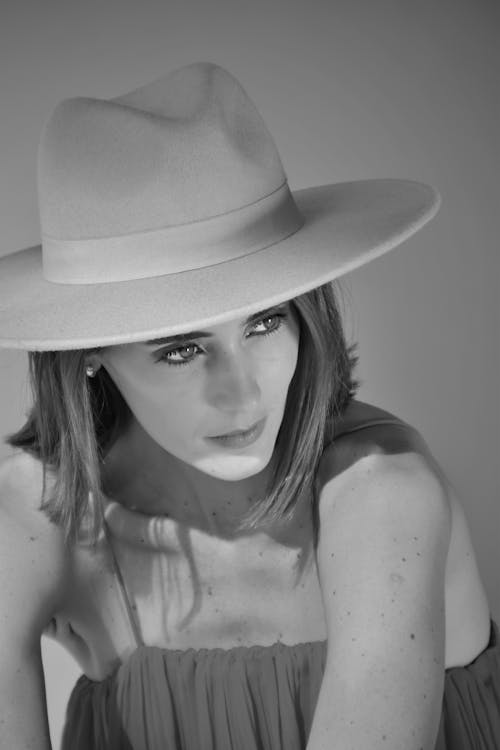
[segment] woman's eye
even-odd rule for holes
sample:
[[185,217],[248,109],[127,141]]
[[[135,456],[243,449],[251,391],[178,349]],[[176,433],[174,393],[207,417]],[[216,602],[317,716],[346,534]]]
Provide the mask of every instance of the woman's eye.
[[268,315],[256,322],[252,327],[252,332],[258,335],[267,335],[275,332],[282,326],[282,322],[286,315],[282,313],[277,313],[270,315]]
[[164,351],[158,356],[158,361],[162,361],[174,365],[181,365],[188,364],[195,359],[198,354],[202,351],[198,345],[194,344],[187,344],[176,348]]

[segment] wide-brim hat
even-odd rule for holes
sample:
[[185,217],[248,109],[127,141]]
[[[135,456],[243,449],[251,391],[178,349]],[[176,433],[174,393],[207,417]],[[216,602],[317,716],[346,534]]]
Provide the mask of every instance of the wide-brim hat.
[[42,244],[0,258],[0,346],[36,350],[58,350],[94,347],[152,339],[183,332],[263,310],[330,281],[374,259],[404,241],[430,220],[440,206],[436,189],[418,182],[398,179],[359,180],[290,191],[276,146],[258,111],[238,81],[225,70],[213,64],[199,63],[183,67],[148,85],[111,100],[72,98],[59,103],[46,125],[39,144],[38,183]]

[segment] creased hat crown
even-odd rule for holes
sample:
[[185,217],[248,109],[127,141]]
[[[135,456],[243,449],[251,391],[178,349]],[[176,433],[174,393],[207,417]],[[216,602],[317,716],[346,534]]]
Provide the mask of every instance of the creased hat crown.
[[198,63],[182,68],[150,84],[115,99],[72,98],[59,103],[44,130],[39,147],[39,202],[42,233],[48,237],[67,240],[121,235],[198,221],[232,211],[261,199],[277,190],[286,180],[278,151],[258,111],[238,81],[224,69],[212,64]]

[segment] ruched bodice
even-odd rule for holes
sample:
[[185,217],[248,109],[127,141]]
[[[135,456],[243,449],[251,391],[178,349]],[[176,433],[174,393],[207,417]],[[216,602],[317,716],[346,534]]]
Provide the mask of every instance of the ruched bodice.
[[[70,699],[62,749],[70,750],[305,750],[323,674],[327,647],[325,642],[319,641],[290,646],[278,643],[270,646],[237,647],[230,649],[191,649],[180,651],[141,646],[105,680],[96,683],[83,675],[76,684]],[[492,622],[490,643],[471,665],[447,669],[441,719],[436,750],[498,750],[500,738],[500,648],[498,627]]]
[[298,749],[305,747],[321,682],[326,652],[324,641],[288,646],[278,643],[271,646],[236,647],[231,649],[169,650],[140,646],[129,660],[104,681],[96,683],[83,676],[76,685],[68,708],[67,748],[89,749],[184,748],[191,750],[255,750]]

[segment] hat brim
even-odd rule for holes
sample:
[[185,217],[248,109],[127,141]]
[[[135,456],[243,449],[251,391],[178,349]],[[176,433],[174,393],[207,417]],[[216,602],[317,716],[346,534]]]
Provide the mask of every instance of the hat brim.
[[136,342],[209,326],[264,309],[297,296],[347,273],[394,248],[417,231],[435,215],[441,201],[435,188],[418,182],[395,179],[382,179],[339,183],[294,191],[293,196],[304,219],[304,226],[293,235],[271,246],[235,260],[180,273],[130,281],[86,285],[53,283],[43,279],[41,247],[29,248],[0,259],[0,346],[31,350],[66,350]]

